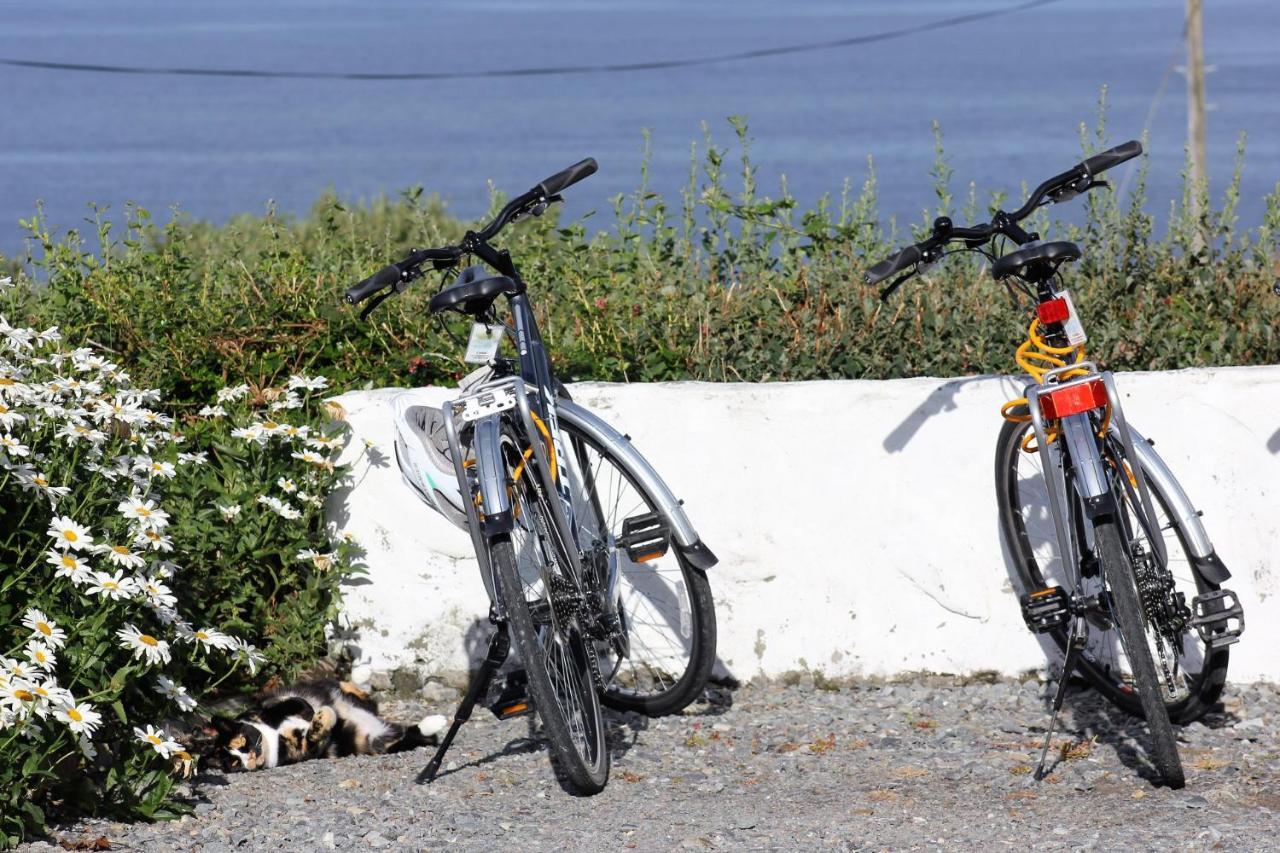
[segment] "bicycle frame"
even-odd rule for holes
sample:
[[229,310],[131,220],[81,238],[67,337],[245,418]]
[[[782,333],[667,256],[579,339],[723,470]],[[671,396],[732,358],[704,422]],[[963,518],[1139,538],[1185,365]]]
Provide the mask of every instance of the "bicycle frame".
[[[517,347],[520,374],[502,377],[479,384],[467,396],[446,402],[442,408],[455,474],[460,484],[470,483],[464,461],[467,449],[456,422],[468,399],[509,394],[514,404],[475,419],[473,446],[479,502],[464,499],[469,530],[487,592],[496,616],[506,618],[496,591],[496,577],[489,557],[488,538],[511,531],[514,519],[500,447],[501,419],[512,409],[524,434],[531,438],[540,434],[537,420],[545,424],[555,456],[554,463],[539,440],[530,441],[540,487],[547,495],[558,495],[560,500],[552,501],[552,523],[572,564],[567,568],[579,579],[583,573],[571,485],[585,485],[574,454],[565,452],[565,439],[559,427],[562,419],[617,455],[632,476],[652,492],[669,527],[679,556],[702,570],[716,563],[669,487],[627,438],[585,408],[554,392],[558,385],[528,298],[523,290],[508,297],[513,323],[508,332]],[[611,562],[608,584],[612,590],[617,582],[617,565]],[[557,479],[552,477],[552,470],[567,472]]]

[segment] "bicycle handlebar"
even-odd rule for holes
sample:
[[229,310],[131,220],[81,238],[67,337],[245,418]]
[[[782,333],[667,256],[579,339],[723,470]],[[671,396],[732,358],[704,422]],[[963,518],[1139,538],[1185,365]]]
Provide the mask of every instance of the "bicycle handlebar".
[[[1065,201],[1104,183],[1094,180],[1094,176],[1141,154],[1143,149],[1140,141],[1132,140],[1090,157],[1071,169],[1047,180],[1037,187],[1022,207],[1011,213],[997,211],[991,222],[971,227],[953,227],[949,219],[940,216],[935,222],[933,233],[923,241],[904,248],[895,255],[872,266],[863,277],[866,284],[876,284],[920,262],[933,260],[932,255],[949,242],[964,241],[973,248],[999,234],[1004,234],[1021,245],[1034,238],[1016,224],[1043,204]],[[887,296],[895,287],[890,287],[881,296]]]
[[592,158],[586,158],[539,183],[536,188],[547,198],[554,196],[570,186],[595,173],[598,168],[596,161]]
[[354,305],[389,287],[411,281],[422,275],[418,269],[424,262],[431,261],[439,268],[448,266],[495,236],[508,224],[526,214],[540,215],[549,203],[560,200],[558,193],[596,172],[598,167],[594,158],[586,158],[544,180],[528,191],[508,202],[492,221],[478,232],[467,232],[461,244],[430,249],[413,250],[402,260],[386,266],[373,275],[347,289],[344,294],[345,302]]

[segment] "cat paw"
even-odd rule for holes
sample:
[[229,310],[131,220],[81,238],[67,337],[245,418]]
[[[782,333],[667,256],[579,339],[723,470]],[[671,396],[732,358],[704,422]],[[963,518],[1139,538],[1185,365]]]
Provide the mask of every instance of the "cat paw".
[[308,735],[309,740],[314,742],[322,740],[332,731],[337,722],[337,715],[333,708],[326,706],[319,709],[313,717]]
[[431,737],[437,735],[442,732],[448,727],[449,723],[448,719],[442,715],[429,715],[421,720],[417,725],[419,732],[425,737]]

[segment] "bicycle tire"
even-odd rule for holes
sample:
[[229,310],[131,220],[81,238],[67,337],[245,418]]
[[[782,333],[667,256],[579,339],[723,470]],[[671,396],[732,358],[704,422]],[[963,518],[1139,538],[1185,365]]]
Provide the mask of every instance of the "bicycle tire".
[[[713,599],[706,573],[692,566],[673,545],[657,560],[639,563],[632,562],[613,540],[610,548],[620,567],[622,591],[619,596],[631,652],[627,660],[625,678],[613,678],[607,685],[602,698],[605,706],[655,717],[678,713],[701,696],[710,677],[716,656],[717,626]],[[657,512],[658,502],[616,455],[573,426],[562,422],[561,428],[572,446],[590,499],[578,508],[580,528],[587,538],[616,540],[624,519],[639,513]],[[689,636],[671,636],[667,647],[657,648],[663,641],[660,619],[675,633]],[[623,486],[631,491],[634,499],[620,499]],[[617,499],[603,494],[619,488]],[[582,518],[582,512],[591,512],[592,523]],[[624,671],[623,662],[618,660],[615,673]],[[652,614],[641,629],[642,617]],[[614,509],[609,514],[602,510],[605,505]],[[616,508],[626,502],[620,516]],[[665,673],[664,668],[681,671]]]
[[1113,599],[1113,611],[1129,662],[1134,671],[1135,683],[1152,742],[1152,759],[1165,784],[1173,789],[1185,786],[1185,778],[1169,716],[1161,694],[1161,685],[1147,641],[1144,627],[1145,617],[1142,610],[1127,547],[1115,519],[1107,519],[1094,524],[1094,531],[1102,570],[1108,581]]
[[[489,540],[490,554],[497,573],[498,591],[517,654],[525,671],[530,696],[557,765],[574,789],[585,794],[599,793],[609,781],[610,757],[602,712],[584,636],[576,615],[570,615],[558,629],[550,615],[553,611],[549,591],[544,586],[538,606],[543,618],[536,621],[517,559],[517,547],[512,534],[501,534]],[[513,515],[524,517],[523,525],[536,525],[540,515],[548,525],[552,516],[540,492],[525,479],[513,488]],[[545,554],[555,554],[551,565],[545,566],[547,578],[553,573],[563,573],[564,559],[554,542],[530,542],[531,547]],[[524,478],[537,476],[536,471],[525,470]],[[551,666],[553,655],[557,660],[555,678]],[[533,590],[544,574],[540,569]]]
[[[1005,422],[997,446],[995,471],[1001,528],[1006,545],[1012,556],[1023,593],[1050,585],[1043,559],[1037,557],[1023,514],[1023,499],[1020,493],[1018,463],[1026,454],[1021,449],[1022,438],[1031,428],[1030,424]],[[1171,721],[1181,724],[1197,721],[1216,705],[1225,686],[1229,659],[1229,649],[1207,650],[1201,645],[1203,665],[1187,695],[1179,700],[1165,702]],[[1085,657],[1080,660],[1078,670],[1095,689],[1116,707],[1135,716],[1142,716],[1141,704],[1136,693],[1124,679],[1108,669],[1104,662]],[[1165,498],[1148,478],[1152,497],[1165,519],[1173,518]],[[1180,549],[1188,565],[1191,557],[1180,529],[1173,542],[1166,539],[1166,547]],[[1197,594],[1216,590],[1219,586],[1205,580],[1197,573],[1191,572]],[[1063,628],[1047,632],[1057,646],[1065,655],[1068,631]]]

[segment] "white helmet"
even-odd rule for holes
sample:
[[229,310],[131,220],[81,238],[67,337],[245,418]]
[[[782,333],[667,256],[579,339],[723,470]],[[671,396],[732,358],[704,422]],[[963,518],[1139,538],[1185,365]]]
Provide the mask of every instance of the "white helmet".
[[[449,447],[442,406],[447,399],[456,395],[437,388],[411,390],[395,396],[391,402],[394,413],[396,459],[404,480],[424,502],[462,529],[467,529],[467,518]],[[464,378],[459,386],[463,391],[491,377],[492,370],[485,366]]]

